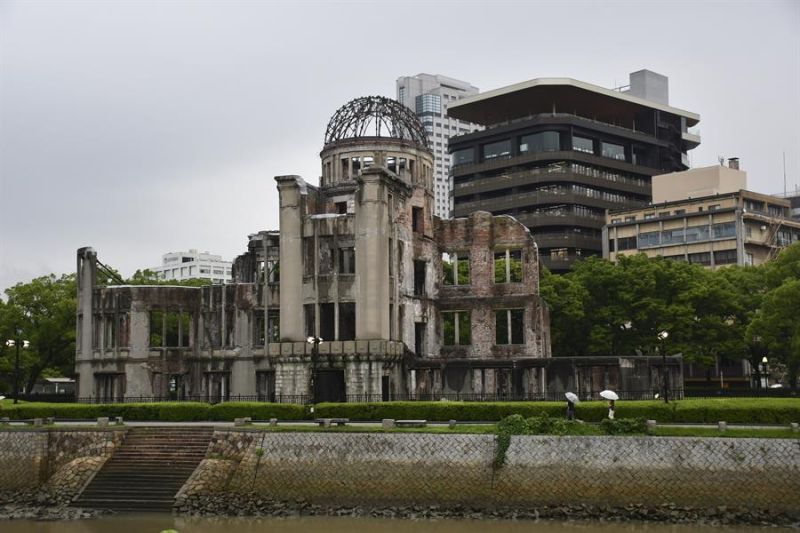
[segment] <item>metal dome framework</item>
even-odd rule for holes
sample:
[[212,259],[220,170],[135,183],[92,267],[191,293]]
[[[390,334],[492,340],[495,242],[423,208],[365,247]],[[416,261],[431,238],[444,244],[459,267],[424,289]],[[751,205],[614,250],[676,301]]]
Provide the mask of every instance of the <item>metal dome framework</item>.
[[329,122],[326,129],[325,140],[326,145],[342,140],[366,137],[379,137],[399,139],[413,142],[427,149],[429,148],[426,131],[416,115],[409,109],[395,100],[380,96],[370,96],[354,99],[338,109]]

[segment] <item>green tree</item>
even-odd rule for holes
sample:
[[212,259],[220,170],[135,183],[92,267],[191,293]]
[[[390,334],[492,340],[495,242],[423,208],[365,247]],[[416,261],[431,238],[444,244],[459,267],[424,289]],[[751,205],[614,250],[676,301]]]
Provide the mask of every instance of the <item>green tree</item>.
[[788,370],[789,384],[793,389],[797,389],[798,371],[800,364],[800,279],[787,279],[778,287],[767,293],[764,298],[763,304],[747,329],[747,335],[760,337],[769,351],[771,360],[785,364]]
[[[73,371],[75,347],[76,286],[74,274],[58,277],[54,275],[39,277],[27,283],[19,283],[5,291],[7,301],[0,308],[0,329],[4,339],[19,337],[30,341],[30,349],[20,351],[21,367],[21,380],[29,391],[45,370],[50,375],[70,375]],[[10,374],[13,370],[14,353],[8,348],[3,361],[3,371]]]

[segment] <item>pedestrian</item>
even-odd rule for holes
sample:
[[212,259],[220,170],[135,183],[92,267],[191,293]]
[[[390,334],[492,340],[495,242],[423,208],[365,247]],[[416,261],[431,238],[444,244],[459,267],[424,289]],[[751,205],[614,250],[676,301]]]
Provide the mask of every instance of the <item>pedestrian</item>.
[[567,400],[567,404],[566,419],[569,420],[574,420],[575,418],[575,405],[573,401]]
[[566,420],[575,420],[575,406],[579,401],[578,396],[574,393],[568,392],[564,394],[567,400]]
[[608,400],[608,418],[612,420],[614,419],[615,409],[615,400]]

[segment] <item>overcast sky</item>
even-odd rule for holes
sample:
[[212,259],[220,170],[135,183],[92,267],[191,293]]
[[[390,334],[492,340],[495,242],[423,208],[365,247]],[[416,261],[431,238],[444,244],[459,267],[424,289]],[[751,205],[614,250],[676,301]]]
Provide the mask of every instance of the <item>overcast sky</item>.
[[162,253],[197,248],[232,258],[246,250],[247,234],[278,227],[275,175],[298,174],[316,184],[326,122],[339,106],[358,96],[378,94],[394,97],[397,77],[425,72],[459,78],[487,90],[538,77],[570,77],[608,87],[625,84],[629,73],[646,67],[669,77],[670,105],[699,113],[702,144],[690,154],[693,166],[715,164],[718,156],[739,156],[753,190],[772,194],[783,191],[783,151],[790,190],[800,179],[800,1],[678,2],[416,2],[113,2],[13,2],[0,0],[0,290],[39,275],[74,271],[76,248],[93,245],[102,261],[129,275],[138,268],[159,265]]

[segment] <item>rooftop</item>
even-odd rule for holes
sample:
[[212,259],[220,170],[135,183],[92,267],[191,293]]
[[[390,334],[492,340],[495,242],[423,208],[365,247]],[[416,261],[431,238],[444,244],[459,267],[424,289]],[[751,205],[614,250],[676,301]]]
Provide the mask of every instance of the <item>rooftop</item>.
[[582,116],[591,117],[603,122],[632,127],[637,114],[644,110],[651,109],[665,112],[685,118],[688,127],[696,125],[701,118],[698,114],[621,92],[569,78],[537,78],[465,98],[449,104],[448,115],[454,118],[484,125],[496,124],[532,115],[557,112],[568,112]]

